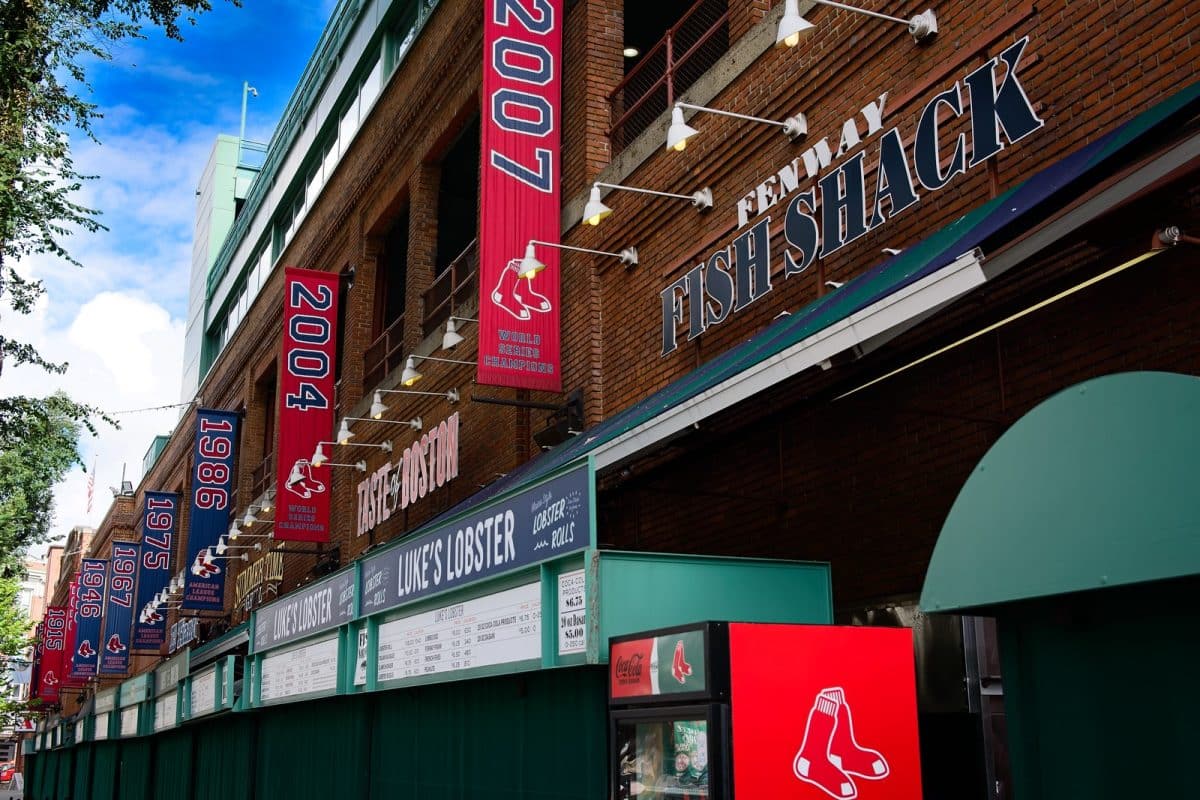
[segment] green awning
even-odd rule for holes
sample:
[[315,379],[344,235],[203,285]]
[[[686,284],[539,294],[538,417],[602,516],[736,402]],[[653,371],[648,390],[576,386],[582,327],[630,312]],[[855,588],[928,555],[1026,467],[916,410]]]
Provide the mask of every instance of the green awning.
[[920,605],[928,613],[993,608],[999,604],[1082,591],[1200,574],[1200,378],[1172,373],[1140,372],[1110,375],[1073,386],[1049,398],[1016,422],[979,462],[953,504],[931,557]]

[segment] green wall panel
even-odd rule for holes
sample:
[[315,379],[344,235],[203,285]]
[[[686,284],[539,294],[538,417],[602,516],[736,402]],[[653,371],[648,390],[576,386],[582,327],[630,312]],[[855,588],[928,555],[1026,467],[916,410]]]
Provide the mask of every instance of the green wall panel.
[[[254,782],[255,717],[250,715],[224,715],[190,727],[194,731],[195,741],[192,795],[193,800],[250,800]],[[297,771],[298,764],[307,763],[297,761],[285,766],[286,771]]]
[[73,785],[73,770],[75,761],[73,748],[68,748],[58,751],[58,774],[56,784],[55,795],[60,798],[70,798]]
[[27,797],[37,800],[40,796],[40,784],[45,756],[40,754],[25,755],[24,778]]
[[641,631],[708,620],[789,623],[831,623],[833,619],[830,572],[828,564],[735,558],[719,558],[601,551],[599,564],[600,658],[607,660],[607,638]]
[[120,745],[116,742],[99,742],[94,745],[92,774],[90,800],[114,800],[119,796],[116,791]]
[[538,798],[561,800],[603,800],[606,784],[606,699],[603,667],[556,670],[392,691],[376,695],[373,701],[370,800],[466,800],[483,797],[495,800]]
[[120,744],[118,779],[121,800],[150,800],[151,772],[154,766],[153,747],[151,740],[147,738],[125,740]]
[[191,800],[193,774],[192,751],[192,732],[190,728],[186,728],[163,733],[154,738],[156,747],[154,758],[154,767],[152,779],[152,797],[156,800]]
[[92,769],[92,761],[94,746],[89,743],[78,744],[74,749],[74,756],[75,764],[72,797],[77,798],[85,798],[89,796],[90,792]]
[[[365,794],[369,751],[370,703],[375,697],[350,696],[272,707],[258,715],[259,729],[255,775],[257,798],[287,798],[291,800],[326,800],[339,797],[358,798]],[[301,769],[299,765],[312,765],[314,769]]]

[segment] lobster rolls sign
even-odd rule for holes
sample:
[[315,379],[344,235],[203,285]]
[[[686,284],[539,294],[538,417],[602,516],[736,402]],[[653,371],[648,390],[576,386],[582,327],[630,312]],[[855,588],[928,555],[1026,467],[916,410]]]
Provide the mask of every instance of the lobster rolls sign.
[[223,608],[224,582],[224,560],[218,557],[216,546],[228,527],[231,513],[231,494],[238,422],[238,415],[234,412],[206,409],[197,411],[196,441],[193,455],[192,498],[189,520],[188,545],[189,568],[186,576],[182,605],[186,609],[219,610]]
[[285,286],[278,424],[278,477],[274,538],[284,540],[326,542],[330,539],[330,512],[329,471],[315,469],[310,460],[319,442],[328,438],[333,426],[334,365],[336,344],[339,278],[336,274],[290,268],[285,268]]
[[561,52],[562,0],[485,0],[483,115],[481,136],[480,311],[478,383],[551,391],[560,391],[559,250],[535,245],[534,257],[546,267],[533,274],[523,259],[532,240],[558,243],[560,230]]

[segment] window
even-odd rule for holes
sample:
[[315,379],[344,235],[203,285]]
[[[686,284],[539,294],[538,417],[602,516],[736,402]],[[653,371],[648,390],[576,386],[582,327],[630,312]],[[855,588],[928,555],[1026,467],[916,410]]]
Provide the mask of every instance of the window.
[[655,2],[626,2],[624,12],[625,77],[610,96],[613,125],[612,136],[615,151],[624,148],[672,105],[679,96],[696,82],[729,48],[727,0],[659,0]]
[[364,386],[375,387],[390,371],[398,366],[405,355],[404,344],[404,322],[407,282],[407,260],[409,240],[409,210],[407,205],[399,214],[386,234],[376,266],[374,341],[364,354]]

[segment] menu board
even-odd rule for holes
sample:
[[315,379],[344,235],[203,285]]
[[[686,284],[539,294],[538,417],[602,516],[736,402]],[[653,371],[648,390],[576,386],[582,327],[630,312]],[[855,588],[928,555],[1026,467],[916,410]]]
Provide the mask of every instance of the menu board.
[[154,730],[158,731],[174,726],[176,722],[178,693],[170,692],[161,696],[156,700],[155,707]]
[[563,573],[558,576],[558,655],[581,653],[586,652],[586,621],[585,574],[583,569]]
[[541,658],[541,583],[532,583],[513,589],[391,621],[378,626],[378,682],[447,673],[474,668],[531,660]]
[[260,667],[260,697],[263,702],[320,692],[330,693],[336,690],[338,673],[338,639],[335,635],[323,640],[268,654],[262,660]]
[[95,714],[93,737],[94,740],[104,740],[108,738],[109,726],[109,716],[111,712],[104,712]]
[[120,718],[120,735],[123,737],[132,736],[136,736],[138,732],[138,706],[132,706],[122,710]]
[[190,689],[190,717],[193,718],[212,713],[216,710],[216,670],[214,668],[193,676]]

